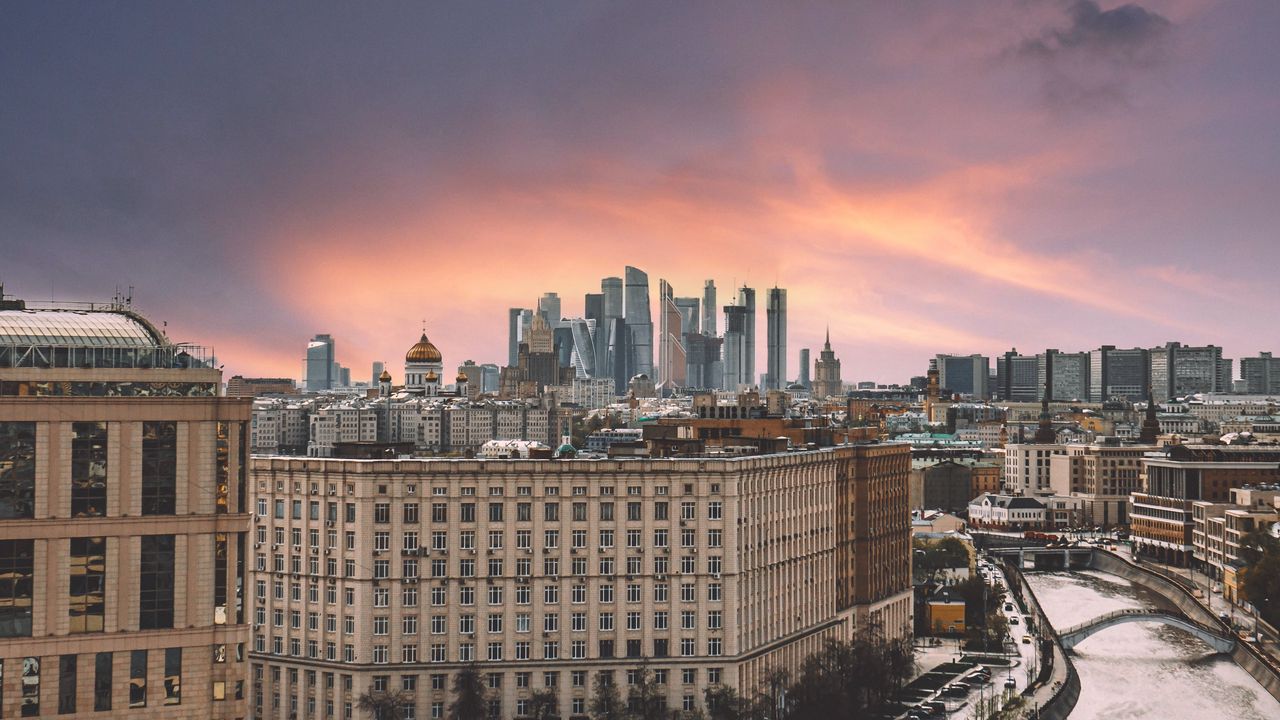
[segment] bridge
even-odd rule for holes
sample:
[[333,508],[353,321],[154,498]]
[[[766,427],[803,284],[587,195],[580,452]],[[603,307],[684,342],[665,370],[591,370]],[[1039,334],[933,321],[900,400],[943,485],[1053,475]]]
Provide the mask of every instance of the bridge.
[[1168,611],[1153,609],[1126,609],[1105,614],[1088,621],[1065,629],[1059,632],[1059,638],[1064,649],[1070,649],[1097,632],[1119,624],[1131,622],[1156,622],[1178,627],[1192,634],[1219,652],[1229,652],[1236,646],[1235,638]]
[[1085,546],[1064,547],[1025,546],[1027,547],[993,547],[987,551],[994,556],[1008,559],[1017,558],[1019,568],[1025,567],[1028,559],[1032,560],[1036,569],[1080,569],[1090,567],[1094,548]]

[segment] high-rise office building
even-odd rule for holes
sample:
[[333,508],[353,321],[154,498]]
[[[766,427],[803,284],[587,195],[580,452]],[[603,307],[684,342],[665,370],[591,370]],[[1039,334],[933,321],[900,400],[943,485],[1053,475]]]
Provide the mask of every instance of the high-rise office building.
[[799,375],[797,381],[800,385],[804,386],[806,389],[810,388],[810,349],[806,348],[802,348],[799,353]]
[[610,345],[606,354],[609,376],[615,380],[615,392],[620,395],[625,394],[630,378],[627,359],[630,354],[630,336],[624,318],[620,317],[607,318],[610,328],[609,335]]
[[626,375],[626,356],[614,354],[617,347],[626,348],[630,346],[629,337],[619,338],[616,333],[619,327],[625,327],[625,322],[621,324],[614,321],[625,319],[623,279],[618,277],[606,277],[601,280],[603,323],[598,329],[597,346],[605,348],[597,363],[600,368],[600,375],[606,377],[624,377],[624,383],[630,377]]
[[746,339],[747,309],[740,305],[730,305],[723,308],[725,319],[723,341],[723,390],[736,391],[742,387],[751,385],[752,379],[748,372],[746,361],[748,351]]
[[705,281],[702,302],[702,310],[703,316],[701,326],[702,333],[713,337],[718,334],[717,313],[718,307],[714,280],[709,279]]
[[[592,364],[594,368],[588,376],[593,377],[609,377],[607,366],[608,338],[608,330],[606,326],[604,293],[587,293],[584,297],[584,313],[583,318],[590,323],[590,331],[594,346],[593,350],[594,360]],[[575,348],[579,339],[575,335]]]
[[573,343],[572,364],[576,368],[578,377],[596,377],[598,372],[596,360],[596,341],[597,327],[595,319],[574,318],[566,321],[573,336]]
[[330,390],[337,385],[337,379],[335,375],[335,344],[333,338],[328,334],[317,334],[308,344],[306,351],[305,362],[306,373],[305,384],[306,390],[310,392],[318,392]]
[[1040,374],[1040,357],[1020,355],[1015,348],[997,358],[997,395],[1002,401],[1031,402],[1042,399],[1044,382]]
[[654,330],[651,315],[648,278],[646,273],[632,266],[627,266],[624,273],[625,281],[625,301],[624,308],[626,323],[630,336],[630,348],[627,372],[631,376],[643,374],[653,379],[655,375],[653,365],[653,348]]
[[542,314],[548,325],[553,329],[560,327],[562,318],[561,311],[561,301],[557,293],[553,292],[547,292],[540,297],[537,304],[538,312]]
[[525,336],[525,329],[527,325],[524,316],[531,311],[521,308],[509,308],[508,341],[508,366],[515,367],[518,361],[519,346]]
[[686,387],[701,389],[721,389],[725,380],[721,358],[721,347],[724,341],[720,338],[700,333],[685,333],[684,337],[686,344]]
[[683,340],[683,319],[680,308],[676,305],[672,286],[664,279],[659,280],[659,362],[657,382],[660,391],[684,387],[686,383],[686,364],[687,358]]
[[379,384],[379,379],[383,371],[386,369],[384,361],[374,361],[372,362],[370,387],[377,388]]
[[1184,346],[1176,341],[1148,350],[1150,379],[1154,401],[1159,402],[1198,393],[1231,392],[1232,361],[1222,357],[1222,348],[1211,345],[1200,347]]
[[756,311],[756,296],[755,289],[744,286],[738,289],[737,305],[745,309],[744,329],[745,347],[743,363],[744,367],[743,372],[747,384],[752,384],[756,382],[756,336],[757,332]]
[[1150,374],[1149,355],[1147,350],[1142,348],[1120,349],[1110,345],[1105,345],[1090,352],[1090,385],[1089,400],[1093,402],[1104,402],[1113,398],[1132,400],[1146,399]]
[[940,354],[935,357],[939,372],[941,386],[952,393],[970,397],[979,400],[989,399],[990,360],[986,357],[978,354],[964,356]]
[[1056,349],[1049,349],[1037,356],[1037,382],[1040,388],[1037,400],[1043,397],[1043,389],[1047,383],[1052,401],[1085,401],[1089,396],[1089,373],[1090,361],[1088,352],[1072,353],[1064,353]]
[[787,370],[787,290],[775,287],[767,290],[767,306],[766,310],[767,330],[767,363],[766,368],[768,381],[765,389],[783,389],[788,385]]
[[682,334],[701,333],[701,300],[696,297],[676,297],[673,302],[679,310],[681,317]]
[[820,400],[829,397],[838,397],[844,395],[840,360],[835,357],[830,341],[828,329],[825,339],[823,348],[820,352],[819,358],[815,363],[812,391],[813,397]]
[[1241,358],[1240,364],[1241,378],[1244,382],[1246,392],[1252,394],[1280,394],[1280,358],[1274,357],[1271,352],[1260,352],[1257,357]]
[[77,305],[25,311],[20,300],[0,304],[0,561],[4,588],[0,601],[0,668],[5,682],[0,707],[3,717],[36,717],[243,718],[249,715],[247,646],[250,636],[246,605],[250,520],[245,471],[252,400],[218,397],[222,377],[209,349],[171,342],[159,329],[123,304],[108,311]]

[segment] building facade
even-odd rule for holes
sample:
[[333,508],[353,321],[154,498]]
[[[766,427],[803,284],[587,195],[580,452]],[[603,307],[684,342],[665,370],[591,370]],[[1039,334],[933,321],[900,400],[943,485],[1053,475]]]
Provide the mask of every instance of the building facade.
[[895,637],[911,627],[906,478],[909,448],[885,443],[733,459],[626,460],[370,461],[254,458],[252,473],[259,519],[254,533],[252,686],[255,718],[352,717],[357,696],[371,687],[403,688],[411,695],[412,717],[443,717],[453,673],[475,661],[487,682],[492,717],[522,717],[535,688],[555,691],[563,717],[583,718],[595,677],[603,673],[621,685],[642,662],[653,672],[671,708],[700,708],[706,688],[717,684],[755,689],[771,668],[794,669],[827,639],[848,638],[875,625]]
[[1192,504],[1197,501],[1220,503],[1228,500],[1232,489],[1246,485],[1280,484],[1280,446],[1246,445],[1170,445],[1159,454],[1151,453],[1143,459],[1144,491],[1131,493],[1129,509],[1132,539],[1136,550],[1170,563],[1186,566],[1194,553]]
[[768,380],[764,389],[782,390],[790,383],[787,374],[787,290],[775,287],[767,291],[766,317],[767,323],[767,369]]
[[221,378],[207,349],[173,344],[158,329],[125,306],[24,310],[20,302],[8,301],[0,312],[0,566],[4,584],[0,599],[0,712],[4,717],[91,716],[244,718],[248,715],[246,651],[249,633],[241,591],[245,580],[243,558],[249,525],[244,476],[250,401],[218,397]]

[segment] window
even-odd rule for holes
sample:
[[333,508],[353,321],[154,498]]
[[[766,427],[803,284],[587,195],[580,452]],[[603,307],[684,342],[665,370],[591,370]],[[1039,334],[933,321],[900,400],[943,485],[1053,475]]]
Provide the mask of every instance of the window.
[[112,707],[112,690],[113,654],[109,652],[100,652],[95,655],[94,706],[94,711],[110,711]]
[[59,661],[58,714],[71,714],[76,712],[77,655],[61,655]]
[[614,521],[614,503],[610,502],[600,503],[600,519],[603,521]]
[[175,544],[173,535],[146,535],[141,538],[139,577],[139,629],[173,628],[174,619]]
[[164,680],[165,696],[164,705],[180,705],[181,703],[182,648],[178,648],[166,648],[165,653],[165,675]]
[[386,523],[390,523],[391,508],[390,503],[380,503],[382,502],[374,504],[374,522],[379,524]]
[[1,540],[0,545],[0,578],[4,578],[4,582],[0,582],[0,637],[29,637],[32,633],[33,590],[34,578],[34,540]]
[[71,513],[73,517],[95,517],[104,516],[106,509],[107,485],[107,427],[105,422],[74,422],[72,426],[71,471]]
[[504,513],[503,510],[503,503],[497,502],[492,502],[488,504],[488,513],[490,522],[502,522]]
[[146,694],[148,650],[132,650],[130,659],[129,708],[140,708],[147,706]]
[[0,422],[0,518],[34,518],[36,451],[36,422]]
[[174,515],[176,510],[177,426],[177,422],[143,422],[142,462],[141,469],[142,480],[141,495],[143,515]]
[[403,507],[403,522],[406,524],[415,524],[419,522],[419,507],[418,503],[414,502],[412,503],[405,503]]
[[105,605],[106,544],[104,538],[74,538],[70,539],[69,588],[70,600],[69,605],[70,633],[100,632],[104,629]]
[[555,502],[547,502],[544,506],[544,521],[554,522],[559,520],[559,503]]

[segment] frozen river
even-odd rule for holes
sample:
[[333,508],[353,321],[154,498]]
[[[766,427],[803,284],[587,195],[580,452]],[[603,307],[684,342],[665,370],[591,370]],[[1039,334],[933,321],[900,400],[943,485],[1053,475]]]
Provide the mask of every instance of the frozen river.
[[[1073,661],[1079,673],[1082,691],[1071,720],[1125,720],[1143,718],[1166,720],[1201,720],[1207,718],[1241,720],[1280,720],[1280,705],[1251,676],[1229,659],[1180,629],[1158,624],[1132,623],[1105,629],[1076,646]],[[1054,627],[1064,628],[1117,609],[1170,606],[1159,596],[1116,576],[1088,571],[1082,572],[1027,573],[1026,577]]]

